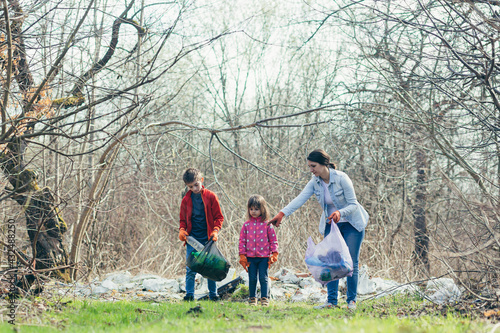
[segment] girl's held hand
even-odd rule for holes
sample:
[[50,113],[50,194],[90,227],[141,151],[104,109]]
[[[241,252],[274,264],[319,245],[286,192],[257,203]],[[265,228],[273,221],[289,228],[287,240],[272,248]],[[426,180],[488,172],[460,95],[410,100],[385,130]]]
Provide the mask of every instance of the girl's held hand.
[[339,211],[338,210],[334,212],[328,217],[328,219],[330,222],[330,224],[333,220],[333,222],[338,223],[340,219],[341,215]]
[[268,222],[268,224],[272,224],[276,226],[278,228],[281,223],[282,218],[283,220],[284,214],[284,213],[280,211],[275,217]]
[[248,268],[250,264],[249,264],[246,256],[242,254],[240,254],[240,258],[239,262],[248,273]]

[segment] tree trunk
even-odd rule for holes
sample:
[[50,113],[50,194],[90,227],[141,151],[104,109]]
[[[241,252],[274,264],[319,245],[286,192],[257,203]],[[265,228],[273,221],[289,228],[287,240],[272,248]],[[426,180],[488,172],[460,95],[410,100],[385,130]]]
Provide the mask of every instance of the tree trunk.
[[427,191],[427,171],[429,170],[428,165],[427,154],[423,149],[419,148],[415,153],[417,174],[415,193],[415,200],[413,205],[414,223],[414,240],[415,244],[414,255],[414,268],[423,267],[427,273],[430,269],[428,253],[429,249],[429,237],[427,231],[426,211]]
[[[33,259],[32,268],[37,269],[45,269],[68,265],[68,256],[62,241],[62,236],[67,230],[67,226],[62,217],[58,208],[51,190],[49,187],[39,188],[37,181],[37,174],[33,171],[25,168],[23,161],[23,157],[26,144],[18,138],[14,138],[13,142],[9,143],[8,148],[0,154],[0,165],[12,188],[9,189],[11,196],[23,209],[25,214],[27,229],[32,248]],[[64,269],[59,271],[53,271],[56,275],[68,281],[69,276],[67,271]],[[24,287],[29,288],[29,284]]]

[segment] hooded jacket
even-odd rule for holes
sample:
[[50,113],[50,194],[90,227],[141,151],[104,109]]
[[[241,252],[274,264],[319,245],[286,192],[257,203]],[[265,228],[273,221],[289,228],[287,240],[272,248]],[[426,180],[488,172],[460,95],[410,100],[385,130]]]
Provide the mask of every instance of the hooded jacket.
[[263,221],[261,217],[253,218],[245,222],[240,232],[239,249],[239,254],[242,254],[248,257],[269,257],[271,253],[278,252],[278,243],[275,231],[271,225],[268,225],[266,221]]

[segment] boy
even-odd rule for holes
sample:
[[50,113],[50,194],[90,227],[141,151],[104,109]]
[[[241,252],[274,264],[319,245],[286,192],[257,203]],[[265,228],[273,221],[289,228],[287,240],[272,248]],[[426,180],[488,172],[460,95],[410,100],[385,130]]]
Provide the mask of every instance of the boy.
[[[219,231],[222,225],[224,218],[216,194],[204,188],[203,183],[204,180],[201,172],[197,169],[193,168],[188,168],[183,175],[183,180],[187,187],[188,191],[182,200],[180,211],[180,221],[179,240],[186,242],[188,234],[193,237],[202,244],[206,244],[211,236],[213,241],[217,241]],[[194,300],[195,279],[196,273],[186,267],[186,292],[185,301],[190,301]],[[213,301],[218,301],[216,282],[208,279],[209,299]],[[186,243],[186,260],[194,248]]]

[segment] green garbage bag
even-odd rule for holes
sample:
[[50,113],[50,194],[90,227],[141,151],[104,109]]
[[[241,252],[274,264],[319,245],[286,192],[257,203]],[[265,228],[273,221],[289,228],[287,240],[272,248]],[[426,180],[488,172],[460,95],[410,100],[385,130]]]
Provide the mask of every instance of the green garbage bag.
[[214,241],[210,240],[207,243],[201,251],[193,251],[189,256],[187,260],[187,265],[191,270],[200,274],[205,278],[216,281],[221,281],[226,277],[230,267],[230,265],[223,255],[221,254]]

